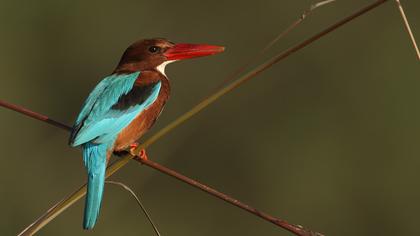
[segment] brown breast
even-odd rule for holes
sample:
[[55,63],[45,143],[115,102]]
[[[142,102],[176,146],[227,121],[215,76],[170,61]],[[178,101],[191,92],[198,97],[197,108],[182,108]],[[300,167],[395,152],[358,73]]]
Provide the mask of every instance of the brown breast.
[[126,149],[129,145],[135,142],[140,139],[143,134],[148,131],[155,122],[159,116],[165,104],[169,97],[170,91],[170,87],[168,79],[163,75],[157,71],[153,70],[149,71],[142,71],[136,81],[134,86],[138,86],[138,87],[151,85],[159,81],[161,82],[161,86],[160,91],[158,97],[155,102],[151,105],[145,110],[140,113],[131,123],[120,132],[114,144],[114,150],[119,151]]

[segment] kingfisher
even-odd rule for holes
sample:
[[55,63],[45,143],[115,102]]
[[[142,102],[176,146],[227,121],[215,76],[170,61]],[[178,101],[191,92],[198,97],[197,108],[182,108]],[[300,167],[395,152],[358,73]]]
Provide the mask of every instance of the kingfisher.
[[[123,54],[115,70],[108,76],[101,80],[91,92],[85,101],[72,129],[69,141],[69,145],[73,147],[81,146],[83,153],[83,162],[87,172],[87,190],[84,211],[83,229],[92,229],[98,219],[104,188],[106,166],[112,153],[129,150],[132,154],[138,145],[137,142],[155,123],[170,95],[170,84],[165,72],[165,66],[172,62],[192,58],[216,54],[224,51],[224,47],[205,44],[193,44],[181,43],[177,44],[162,38],[138,40],[127,48]],[[145,149],[140,151],[139,158],[148,159]]]

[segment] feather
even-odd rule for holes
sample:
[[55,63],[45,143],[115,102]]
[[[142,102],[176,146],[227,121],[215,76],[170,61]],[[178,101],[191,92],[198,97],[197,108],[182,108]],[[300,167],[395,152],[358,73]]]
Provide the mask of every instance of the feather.
[[96,144],[88,143],[83,145],[83,157],[84,163],[88,173],[87,190],[85,204],[84,214],[83,229],[92,229],[94,226],[98,217],[101,204],[104,187],[106,164],[108,144]]
[[123,75],[111,75],[100,82],[87,99],[77,120],[72,134],[70,140],[70,145],[77,146],[90,141],[97,143],[106,142],[113,142],[117,134],[125,127],[139,114],[149,106],[157,99],[161,86],[161,82],[150,85],[148,93],[142,95],[142,100],[136,101],[129,106],[124,105],[122,110],[120,104],[125,102],[124,96],[136,90],[133,87],[135,81],[139,75],[139,72]]

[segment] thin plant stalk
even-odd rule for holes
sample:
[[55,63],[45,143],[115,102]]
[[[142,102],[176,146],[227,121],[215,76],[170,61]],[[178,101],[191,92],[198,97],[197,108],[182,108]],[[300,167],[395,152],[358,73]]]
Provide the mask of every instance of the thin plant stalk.
[[284,30],[279,34],[272,40],[262,49],[253,57],[252,57],[236,70],[221,83],[216,89],[219,89],[226,85],[229,81],[230,82],[236,78],[242,73],[254,62],[255,62],[260,59],[262,55],[263,55],[276,44],[279,40],[283,38],[290,33],[300,25],[314,10],[320,7],[336,1],[337,0],[324,0],[311,5],[310,6],[309,8],[304,11],[300,17],[291,24]]
[[150,215],[142,203],[140,199],[135,193],[132,189],[123,183],[116,181],[114,181],[106,180],[105,183],[114,185],[122,187],[124,190],[128,191],[133,198],[134,198],[144,214],[148,220],[157,236],[161,236],[161,235],[156,225],[153,221]]
[[404,23],[405,28],[409,36],[414,49],[416,53],[417,58],[420,62],[420,52],[416,42],[416,40],[412,31],[409,23],[403,8],[401,3],[400,0],[395,0],[400,13]]

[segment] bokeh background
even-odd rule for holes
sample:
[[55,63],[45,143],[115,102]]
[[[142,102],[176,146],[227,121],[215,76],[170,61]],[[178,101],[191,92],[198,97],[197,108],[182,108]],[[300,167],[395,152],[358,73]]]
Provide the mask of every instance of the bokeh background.
[[[328,235],[420,235],[420,144],[420,92],[420,68],[394,2],[390,2],[354,21],[275,66],[221,99],[147,149],[152,159],[235,197],[261,210]],[[112,71],[123,51],[132,42],[140,38],[165,37],[176,42],[209,43],[227,46],[226,53],[215,56],[168,65],[167,73],[172,83],[172,96],[151,134],[187,110],[212,91],[230,74],[255,54],[314,2],[309,0],[211,1],[180,0],[176,1],[23,1],[1,0],[0,5],[0,43],[1,99],[22,105],[68,124],[72,123],[83,101],[95,84]],[[59,200],[79,187],[86,180],[80,150],[68,148],[66,132],[8,110],[0,109],[0,146],[2,150],[0,170],[0,234],[14,236]],[[164,235],[292,235],[287,232],[180,182],[133,162],[111,177],[132,187],[141,197]],[[78,202],[40,231],[38,235],[154,235],[152,229],[129,194],[114,186],[106,186],[101,216],[94,231],[85,232],[81,229],[83,201]],[[309,36],[373,0],[342,0],[318,10],[296,30],[267,53],[266,58]],[[420,40],[420,2],[415,0],[402,1],[416,35]]]

